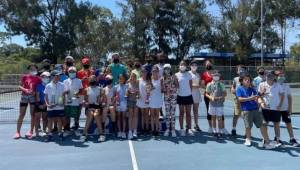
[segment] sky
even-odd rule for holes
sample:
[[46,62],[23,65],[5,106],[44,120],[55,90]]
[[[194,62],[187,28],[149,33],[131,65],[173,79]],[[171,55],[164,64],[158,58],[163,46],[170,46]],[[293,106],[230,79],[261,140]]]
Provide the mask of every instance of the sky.
[[[124,0],[81,0],[84,1],[88,1],[94,4],[105,7],[111,10],[114,15],[118,17],[119,16],[121,15],[121,9],[117,4],[117,2],[121,2]],[[287,30],[286,49],[288,49],[289,51],[290,46],[294,44],[295,43],[300,43],[300,37],[296,36],[300,34],[300,23],[299,23],[293,28],[291,28]],[[26,42],[23,34],[19,36],[14,36],[6,43],[15,43],[24,46],[26,46]],[[208,12],[217,17],[220,16],[220,13],[218,8],[214,5],[210,6],[208,6]],[[3,24],[0,23],[0,31],[6,31]],[[76,0],[77,2],[82,1],[80,0]],[[234,1],[236,0],[232,0]]]

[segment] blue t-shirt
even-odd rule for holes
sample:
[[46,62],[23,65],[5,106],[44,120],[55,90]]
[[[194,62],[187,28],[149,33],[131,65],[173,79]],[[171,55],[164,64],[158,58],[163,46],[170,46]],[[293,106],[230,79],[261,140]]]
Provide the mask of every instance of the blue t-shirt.
[[[251,96],[256,95],[258,94],[256,89],[255,91],[255,89],[250,87],[251,88],[247,88],[243,86],[239,86],[236,91],[236,96],[239,97],[247,98]],[[240,102],[241,104],[241,109],[242,111],[246,111],[257,110],[258,109],[258,105],[256,101],[252,100],[253,101]]]
[[39,83],[41,84],[38,84],[36,90],[39,94],[40,102],[39,103],[43,105],[45,104],[45,93],[44,95],[45,85],[43,83]]
[[68,76],[64,74],[61,74],[60,76],[60,80],[58,81],[63,82],[64,82],[64,80],[68,79]]

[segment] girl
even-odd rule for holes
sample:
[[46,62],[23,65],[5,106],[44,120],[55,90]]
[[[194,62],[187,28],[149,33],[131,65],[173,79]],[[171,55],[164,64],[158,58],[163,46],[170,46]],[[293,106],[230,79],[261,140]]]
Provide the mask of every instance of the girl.
[[141,130],[142,132],[140,133],[144,134],[149,131],[149,104],[146,102],[147,98],[147,92],[146,90],[147,84],[151,84],[147,78],[147,71],[145,67],[143,66],[141,70],[141,77],[139,80],[139,98],[137,101],[137,105],[141,110]]
[[162,97],[162,88],[161,90],[162,85],[162,81],[159,77],[159,70],[158,66],[154,65],[152,69],[152,83],[153,87],[150,93],[149,102],[150,111],[151,123],[151,129],[153,133],[154,136],[159,136],[159,127],[160,129],[159,120],[160,110],[162,106],[163,102]]
[[137,77],[135,73],[132,72],[129,79],[128,88],[126,93],[127,99],[127,103],[129,114],[129,126],[128,139],[137,138],[137,115],[138,109],[136,105],[137,101],[137,100],[139,97],[139,85],[137,81]]
[[38,67],[36,65],[32,64],[27,67],[28,73],[23,75],[21,79],[21,84],[19,87],[22,92],[21,95],[20,107],[20,111],[19,116],[17,122],[17,131],[13,139],[17,139],[21,138],[20,130],[25,116],[28,104],[30,105],[31,123],[30,131],[26,133],[26,137],[30,139],[32,139],[35,122],[34,111],[36,99],[36,87],[41,81],[37,74]]
[[201,87],[200,76],[197,72],[198,66],[196,61],[192,61],[190,66],[191,70],[191,71],[188,72],[192,75],[192,88],[193,104],[194,122],[195,124],[194,129],[197,131],[201,131],[199,127],[198,120],[198,115],[199,103],[201,102],[201,98],[200,87]]
[[[213,81],[208,84],[206,90],[206,97],[208,97],[210,99],[208,112],[211,116],[212,117],[211,122],[213,128],[213,132],[214,136],[222,136],[224,133],[224,128],[222,122],[222,117],[224,114],[224,103],[226,95],[226,92],[225,85],[219,81],[220,79],[220,75],[216,70],[213,74],[212,72],[213,80]],[[218,132],[216,129],[216,118],[218,121]]]
[[126,117],[125,113],[127,110],[127,100],[125,96],[126,90],[127,92],[126,78],[125,74],[120,74],[118,78],[119,78],[119,84],[115,85],[114,88],[114,101],[117,112],[117,120],[118,132],[117,137],[122,137],[120,138],[126,139],[126,135],[125,131],[126,125]]
[[171,130],[172,137],[176,137],[175,126],[175,117],[176,107],[177,101],[176,103],[177,95],[177,90],[179,86],[178,81],[175,75],[174,76],[171,70],[171,65],[169,64],[165,64],[163,67],[163,72],[162,87],[164,94],[164,100],[166,116],[167,124],[167,129],[164,134],[164,136],[169,136],[170,130]]
[[44,93],[45,87],[50,81],[50,73],[48,72],[44,72],[41,74],[42,82],[39,84],[38,85],[36,90],[37,92],[37,101],[35,111],[36,111],[35,118],[36,118],[35,125],[36,136],[39,136],[39,132],[38,129],[40,125],[40,120],[42,116],[43,124],[43,128],[42,126],[43,132],[43,136],[46,132],[47,122],[47,107],[45,103],[45,97]]
[[113,102],[113,97],[114,93],[112,83],[112,76],[108,75],[107,77],[106,75],[106,82],[107,84],[105,88],[104,86],[104,92],[107,99],[106,108],[103,108],[103,114],[106,116],[108,116],[108,112],[109,112],[109,116],[112,122],[112,132],[115,133],[116,131],[116,111]]
[[[180,133],[181,136],[185,136],[186,132],[190,135],[191,136],[195,135],[191,129],[191,105],[193,104],[192,89],[192,77],[190,73],[186,70],[186,62],[181,60],[179,68],[180,71],[179,72],[175,74],[177,78],[179,83],[179,87],[177,99],[177,103],[179,104],[179,111],[180,111],[179,115]],[[184,115],[186,115],[186,131],[183,129],[183,125]]]
[[51,76],[53,77],[52,81],[48,84],[47,84],[44,92],[45,94],[45,102],[47,106],[48,126],[48,135],[46,141],[47,142],[51,141],[52,139],[52,131],[54,122],[57,122],[59,136],[63,141],[62,126],[64,115],[64,106],[65,102],[64,97],[64,87],[63,83],[59,82],[60,80],[60,74],[62,73],[56,70],[51,71]]
[[83,132],[83,136],[81,138],[82,141],[87,141],[88,130],[93,120],[94,119],[95,119],[100,136],[99,137],[98,142],[103,142],[105,141],[105,137],[103,132],[102,121],[102,116],[99,103],[103,103],[105,101],[103,93],[101,93],[101,88],[98,86],[97,85],[96,76],[93,75],[89,77],[89,87],[84,90],[86,90],[85,94],[86,94],[84,98],[85,102],[85,106],[87,107],[86,117],[86,124]]

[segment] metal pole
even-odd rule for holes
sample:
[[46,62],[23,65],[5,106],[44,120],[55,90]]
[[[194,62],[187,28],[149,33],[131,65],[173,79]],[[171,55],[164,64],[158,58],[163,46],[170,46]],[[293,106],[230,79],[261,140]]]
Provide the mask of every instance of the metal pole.
[[263,52],[263,0],[261,0],[261,66],[265,65],[264,64],[263,57],[264,50]]

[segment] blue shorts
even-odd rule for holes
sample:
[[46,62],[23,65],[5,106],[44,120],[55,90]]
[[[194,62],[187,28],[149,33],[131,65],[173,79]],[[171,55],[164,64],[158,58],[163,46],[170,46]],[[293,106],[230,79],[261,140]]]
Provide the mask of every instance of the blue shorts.
[[64,114],[64,110],[49,110],[51,111],[47,111],[47,114],[48,118],[62,117],[66,116]]

